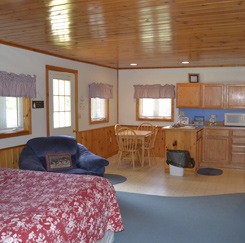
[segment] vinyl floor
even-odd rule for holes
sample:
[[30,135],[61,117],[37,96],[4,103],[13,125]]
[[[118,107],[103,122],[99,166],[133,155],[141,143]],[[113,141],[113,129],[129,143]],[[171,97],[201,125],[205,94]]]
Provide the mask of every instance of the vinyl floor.
[[110,163],[106,168],[106,173],[118,174],[126,177],[128,180],[120,184],[115,185],[116,191],[121,191],[153,195],[170,196],[191,196],[214,195],[234,193],[245,193],[245,170],[237,169],[218,168],[223,170],[223,174],[218,176],[208,176],[196,174],[184,174],[184,176],[173,176],[164,172],[164,163],[163,159],[158,157],[153,160],[150,167],[146,164],[143,168],[138,164],[134,170],[130,162],[131,161],[123,161],[119,167],[118,164],[118,158],[116,154],[108,159]]

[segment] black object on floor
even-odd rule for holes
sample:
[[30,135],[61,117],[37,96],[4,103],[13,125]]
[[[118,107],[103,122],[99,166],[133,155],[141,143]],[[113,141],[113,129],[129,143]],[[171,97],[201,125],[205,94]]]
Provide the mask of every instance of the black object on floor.
[[221,169],[211,168],[201,168],[197,170],[197,173],[201,175],[214,176],[220,175],[224,173],[223,172]]
[[127,178],[121,175],[115,174],[104,174],[104,177],[110,181],[113,185],[125,182],[127,179]]

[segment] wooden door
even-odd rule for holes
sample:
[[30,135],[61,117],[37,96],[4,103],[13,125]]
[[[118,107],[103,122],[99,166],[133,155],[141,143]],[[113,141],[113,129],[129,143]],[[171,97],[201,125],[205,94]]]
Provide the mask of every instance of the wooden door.
[[46,67],[47,81],[46,79],[47,95],[47,135],[67,135],[76,137],[76,132],[78,127],[77,114],[78,107],[77,102],[77,77],[78,75],[76,70],[61,68],[47,65]]

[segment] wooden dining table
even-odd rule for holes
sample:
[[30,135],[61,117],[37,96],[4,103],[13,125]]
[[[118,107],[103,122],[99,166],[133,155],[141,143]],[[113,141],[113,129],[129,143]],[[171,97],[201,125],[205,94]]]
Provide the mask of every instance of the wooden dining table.
[[[142,145],[141,154],[141,166],[144,167],[144,158],[145,153],[144,149],[145,145],[145,138],[151,135],[152,133],[152,131],[140,130],[132,130],[135,132],[137,139],[141,141],[141,147]],[[127,135],[122,132],[121,132],[116,135],[123,136],[129,136]]]

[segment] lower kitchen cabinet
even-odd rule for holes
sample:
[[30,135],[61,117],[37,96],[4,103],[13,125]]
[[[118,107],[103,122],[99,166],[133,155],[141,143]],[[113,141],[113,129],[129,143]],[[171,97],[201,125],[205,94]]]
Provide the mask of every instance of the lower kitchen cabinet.
[[231,150],[231,164],[236,167],[236,166],[240,167],[245,167],[245,130],[241,130],[239,129],[237,130],[232,130],[232,137]]
[[208,164],[215,166],[220,165],[227,165],[231,162],[229,162],[230,141],[230,130],[228,129],[215,129],[214,127],[210,128],[209,128],[204,127],[204,138],[203,157],[202,162]]
[[204,127],[203,146],[203,154],[201,164],[201,166],[226,167],[229,168],[238,168],[245,169],[245,128],[231,127],[227,128],[220,126],[222,127],[216,126],[218,127]]
[[[191,156],[195,161],[195,167],[190,169],[188,168],[185,169],[185,173],[187,172],[194,173],[199,167],[230,168],[236,168],[245,169],[245,128],[237,127],[213,126],[205,126],[201,129],[195,129],[167,128],[162,128],[165,133],[165,144],[166,154],[167,149],[182,150],[188,150]],[[165,172],[169,172],[169,166],[164,161]],[[166,155],[164,160],[166,161]]]
[[197,134],[197,144],[196,142],[197,150],[196,148],[197,154],[197,159],[199,165],[202,160],[203,146],[203,134],[204,130],[202,129],[198,131]]
[[[202,129],[194,129],[174,128],[166,128],[165,130],[164,128],[165,134],[165,147],[167,152],[167,149],[176,150],[187,150],[190,152],[190,156],[194,159],[195,163],[195,167],[193,168],[185,168],[185,173],[195,173],[199,166],[200,158],[201,160],[202,139]],[[164,165],[165,169],[165,172],[169,172],[169,166],[166,162],[166,155],[165,157],[165,161]]]

